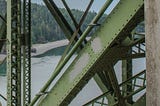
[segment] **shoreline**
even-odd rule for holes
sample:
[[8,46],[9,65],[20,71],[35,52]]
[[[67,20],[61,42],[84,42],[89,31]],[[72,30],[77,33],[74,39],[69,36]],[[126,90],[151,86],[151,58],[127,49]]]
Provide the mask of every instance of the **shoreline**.
[[[68,45],[69,41],[67,39],[61,40],[50,42],[43,44],[33,44],[31,48],[33,49],[31,50],[35,50],[31,52],[31,56],[33,57],[34,56],[38,56],[43,54],[50,50],[60,47],[62,47]],[[0,54],[0,64],[3,62],[6,57],[6,54]],[[87,39],[86,37],[87,41],[92,37],[87,37]]]
[[41,55],[48,51],[53,49],[56,48],[64,46],[66,46],[69,42],[66,38],[65,40],[61,40],[52,42],[50,42],[43,44],[34,44],[32,47],[32,49],[35,49],[37,51],[35,53],[31,53],[32,57],[33,56]]
[[[35,51],[35,52],[34,54],[32,51],[31,56],[36,56],[44,54],[46,52],[55,48],[62,47],[67,45],[69,41],[66,39],[65,40],[61,40],[52,42],[50,42],[43,44],[33,44],[32,49],[36,50]],[[0,54],[0,64],[3,62],[6,57],[6,54]]]

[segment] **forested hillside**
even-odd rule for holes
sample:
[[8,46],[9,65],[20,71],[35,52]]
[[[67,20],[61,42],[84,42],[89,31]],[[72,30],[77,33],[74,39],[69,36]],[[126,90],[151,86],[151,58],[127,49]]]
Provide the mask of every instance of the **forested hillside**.
[[[32,21],[31,25],[32,29],[31,35],[32,33],[32,43],[43,43],[58,40],[64,39],[65,37],[59,26],[56,22],[53,17],[49,11],[46,6],[38,4],[32,3],[32,11],[31,15]],[[91,21],[96,14],[95,12],[89,12],[89,13],[84,23],[81,28],[82,30],[83,31]],[[60,8],[60,12],[61,11],[68,22],[72,27],[73,29],[74,27],[73,23],[67,12],[64,8]],[[72,14],[73,13],[76,19],[78,23],[81,17],[84,12],[79,10],[73,9],[72,10]],[[6,4],[5,0],[0,0],[0,14],[2,14],[4,16],[6,12]],[[144,32],[144,22],[141,22],[136,29],[136,31],[140,32]],[[102,21],[104,18],[101,19],[101,20]]]
[[[65,37],[59,26],[56,22],[53,17],[49,11],[46,7],[46,6],[33,3],[32,4],[32,11],[31,15],[32,21],[31,26],[32,24],[32,43],[42,43],[52,41],[63,39],[65,38]],[[96,14],[95,12],[89,12],[89,13],[84,23],[81,28],[83,30],[85,29],[92,19]],[[84,12],[79,10],[73,9],[72,8],[72,13],[73,13],[77,21],[78,23],[81,17]],[[0,0],[0,14],[2,14],[4,16],[6,12],[6,4],[5,0]],[[67,12],[64,8],[60,8],[60,12],[61,11],[68,22],[69,24],[70,22],[72,27],[73,27],[73,23],[70,18]]]
[[[41,42],[46,41],[50,41],[59,40],[65,38],[63,33],[60,28],[57,24],[53,17],[50,13],[48,9],[45,6],[36,4],[32,4],[32,35],[33,35],[32,39],[33,43]],[[83,31],[91,21],[92,19],[96,14],[95,12],[89,12],[89,13],[84,23],[81,28]],[[83,13],[83,11],[72,9],[72,14],[73,12],[75,19],[76,17],[76,19],[78,23]],[[68,22],[69,24],[70,22],[73,29],[73,25],[72,21],[67,12],[65,9],[60,9],[60,11],[61,11]]]

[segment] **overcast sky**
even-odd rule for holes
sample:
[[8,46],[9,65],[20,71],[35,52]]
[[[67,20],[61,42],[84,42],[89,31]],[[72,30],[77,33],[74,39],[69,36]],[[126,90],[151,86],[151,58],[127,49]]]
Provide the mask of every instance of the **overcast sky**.
[[[66,0],[67,3],[71,9],[76,9],[85,10],[87,5],[88,4],[90,0]],[[105,2],[107,0],[94,0],[94,2],[91,8],[91,11],[95,11],[98,12],[98,11],[102,6]],[[57,5],[62,8],[63,6],[62,2],[60,1],[62,0],[54,0]],[[109,11],[105,13],[107,13],[111,10],[112,6],[113,8],[114,6],[119,0],[114,0],[111,6],[110,5],[110,9],[107,10]],[[43,4],[43,0],[32,0],[32,2],[37,2],[35,3]]]

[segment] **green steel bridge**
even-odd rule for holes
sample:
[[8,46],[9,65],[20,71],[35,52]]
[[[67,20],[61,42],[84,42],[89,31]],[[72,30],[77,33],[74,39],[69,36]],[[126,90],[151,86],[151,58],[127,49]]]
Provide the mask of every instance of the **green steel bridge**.
[[[68,106],[70,103],[88,82],[92,78],[93,78],[103,93],[82,106],[146,106],[146,70],[138,70],[139,73],[133,74],[134,71],[132,67],[133,63],[133,59],[141,58],[145,58],[145,33],[136,33],[135,30],[136,26],[144,20],[144,0],[120,0],[114,8],[105,18],[104,23],[97,23],[114,0],[107,0],[85,30],[83,33],[81,27],[94,0],[90,0],[90,1],[84,13],[81,18],[80,22],[77,22],[73,15],[69,6],[65,0],[60,0],[64,5],[70,16],[75,26],[75,29],[72,28],[54,2],[54,0],[43,0],[46,6],[59,25],[69,41],[69,43],[57,66],[50,77],[47,82],[35,96],[31,100],[31,73],[32,75],[31,66],[31,0],[7,0],[7,14],[5,18],[1,16],[2,24],[0,28],[0,51],[6,42],[7,46],[7,99],[1,95],[7,102],[7,106]],[[77,54],[75,58],[58,80],[54,86],[52,83],[61,72],[64,67],[75,53]],[[121,70],[115,70],[114,67],[118,61],[122,61],[122,66]],[[121,71],[122,75],[122,82],[118,82],[118,77],[115,71]],[[94,28],[97,30],[91,35],[90,41],[86,40],[86,37],[91,33]],[[139,99],[134,99],[135,95],[139,95]]]

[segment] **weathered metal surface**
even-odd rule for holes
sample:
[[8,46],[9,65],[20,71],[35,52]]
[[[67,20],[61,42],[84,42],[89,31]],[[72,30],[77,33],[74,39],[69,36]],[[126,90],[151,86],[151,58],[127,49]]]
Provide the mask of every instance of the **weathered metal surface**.
[[[65,59],[63,59],[63,61],[59,64],[49,80],[48,81],[40,91],[41,92],[45,92],[48,87],[49,87],[52,82],[61,71],[61,70],[67,62],[77,50],[86,37],[90,32],[92,30],[93,26],[88,26],[82,35],[73,47],[65,57]],[[106,2],[103,6],[100,11],[94,18],[92,21],[92,23],[97,23],[97,22],[103,14],[108,6],[110,5],[112,0],[108,0],[110,1],[106,1]],[[36,101],[37,101],[40,96],[36,96],[31,103],[30,106],[34,105]]]
[[[128,34],[136,25],[138,22],[133,20],[139,16],[140,16],[143,10],[141,10],[143,6],[143,0],[129,1],[131,0],[124,0],[122,1],[121,1],[110,15],[100,27],[99,29],[94,35],[91,39],[91,40],[78,55],[77,57],[60,79],[52,89],[46,96],[44,100],[43,99],[40,105],[45,106],[51,106],[55,105],[56,106],[63,105],[61,106],[68,105],[70,102],[81,89],[94,74],[97,69],[99,68],[98,65],[99,64],[104,61],[104,59],[101,58],[106,55],[105,62],[108,61],[112,60],[112,58],[113,52],[109,52],[110,48],[115,44],[117,40],[121,37],[121,41],[124,37],[124,35]],[[89,59],[88,58],[88,63],[83,67],[82,68],[74,78],[72,81],[70,79],[71,75],[75,72],[75,68],[76,64],[78,64],[79,59],[83,58],[84,54],[87,54]],[[99,50],[95,49],[96,52],[94,52],[91,43],[95,39],[100,39],[102,49]],[[125,52],[122,50],[121,50],[121,51]]]
[[[88,26],[88,27],[79,39],[79,41],[77,37],[77,43],[74,43],[73,47],[58,66],[52,76],[40,92],[41,94],[45,93],[44,98],[41,98],[39,105],[42,106],[65,106],[69,104],[72,100],[91,78],[96,74],[95,78],[97,83],[104,92],[108,90],[110,92],[102,96],[108,98],[109,104],[118,105],[128,105],[123,101],[129,99],[128,103],[130,103],[131,97],[145,88],[145,78],[139,78],[143,81],[143,85],[137,85],[136,82],[137,77],[133,77],[129,79],[124,77],[126,77],[126,71],[124,76],[123,75],[124,80],[123,84],[118,85],[117,79],[115,73],[113,69],[114,65],[118,60],[123,59],[130,59],[137,58],[145,56],[145,51],[143,47],[144,37],[140,38],[134,41],[127,39],[127,36],[143,18],[143,0],[137,0],[133,1],[129,0],[121,0],[117,6],[100,27],[95,33],[89,42],[85,46],[73,62],[59,80],[53,88],[48,93],[47,90],[54,79],[59,73],[64,66],[75,52],[82,44],[84,40],[94,26]],[[24,45],[23,52],[23,64],[24,68],[23,81],[23,97],[24,101],[23,105],[26,106],[30,103],[30,85],[31,81],[30,79],[31,75],[30,70],[30,58],[31,60],[30,49],[31,45],[30,38],[30,32],[31,28],[30,21],[30,0],[24,0],[23,12],[21,12],[21,0],[9,0],[7,6],[7,59],[8,93],[7,91],[8,106],[22,106],[21,99],[22,101],[21,94],[21,46]],[[56,5],[51,4],[53,0],[44,0],[47,5],[52,11],[56,16],[57,20],[66,34],[69,39],[74,32],[70,28],[69,24],[62,19],[63,17],[61,13],[57,9]],[[97,15],[94,19],[91,24],[95,25],[102,15],[107,7],[108,7],[113,0],[107,0],[102,9]],[[145,96],[132,105],[137,106],[145,105]],[[21,20],[21,13],[24,13],[23,18],[24,29],[23,32],[24,38],[22,35],[21,30],[22,26]],[[29,106],[33,106],[38,99],[42,95],[37,95]],[[138,50],[136,51],[132,50],[128,55],[128,51],[133,46]],[[102,98],[102,105],[107,105],[104,98]],[[123,90],[120,89],[121,86],[125,86]],[[79,31],[80,27],[79,27],[76,33],[77,35]],[[0,33],[5,31],[3,27],[1,28],[3,29]],[[22,45],[21,42],[22,38],[24,42]],[[0,39],[3,35],[5,34],[0,34]],[[139,87],[135,91],[135,87]],[[78,25],[74,22],[76,27]],[[134,82],[132,85],[132,78]],[[133,88],[133,90],[130,89]],[[95,103],[95,101],[92,102]]]
[[[145,70],[141,72],[136,75],[133,76],[120,84],[119,83],[119,87],[122,87],[128,85],[132,87],[132,91],[128,92],[127,89],[125,92],[127,92],[127,95],[123,93],[123,92],[125,91],[121,90],[121,93],[126,101],[128,99],[131,97],[139,92],[140,92],[146,88],[146,70]],[[118,101],[112,102],[112,104],[110,104],[106,101],[109,99],[105,97],[107,97],[107,95],[113,94],[114,97],[114,92],[111,90],[110,90],[101,95],[95,98],[89,102],[83,105],[84,106],[97,106],[97,104],[102,104],[106,106],[114,106],[118,104]],[[129,104],[125,104],[128,106],[145,106],[145,95],[144,95],[138,99],[135,103]],[[143,83],[139,84],[140,83],[136,80],[142,80]],[[135,83],[134,84],[130,84],[131,81]],[[119,106],[123,106],[125,105],[121,105]],[[113,98],[116,99],[116,97]]]
[[[131,78],[133,73],[132,68],[132,59],[125,59],[127,60],[122,60],[122,81],[124,81],[128,79],[129,78]],[[127,94],[127,92],[130,92],[132,91],[132,86],[127,86],[129,85],[126,85],[122,87],[122,91],[128,91],[126,92],[123,92],[124,95],[128,95]],[[129,98],[127,101],[128,103],[132,103],[133,101],[133,97]],[[128,52],[129,55],[132,54],[132,46]],[[129,36],[130,39],[133,39],[131,33]],[[129,82],[131,85],[132,85],[132,82],[133,81]]]
[[31,0],[24,0],[23,3],[23,54],[22,52],[23,56],[23,106],[28,106],[28,105],[31,101]]
[[21,106],[21,0],[8,0],[7,3],[7,106]]

